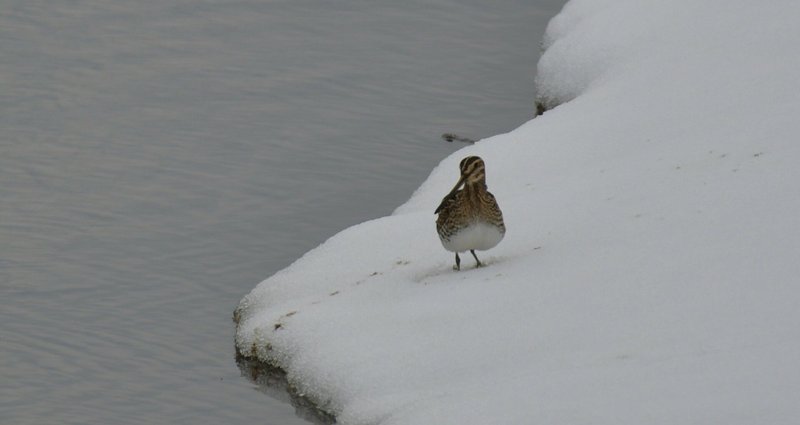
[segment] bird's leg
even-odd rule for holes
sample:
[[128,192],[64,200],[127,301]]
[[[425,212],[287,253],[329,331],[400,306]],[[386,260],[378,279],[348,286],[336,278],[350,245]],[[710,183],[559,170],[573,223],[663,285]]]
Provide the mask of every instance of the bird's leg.
[[456,263],[454,267],[452,268],[455,270],[460,270],[460,258],[457,252],[455,254],[455,259]]
[[477,257],[474,250],[470,250],[470,251],[475,259],[477,263],[476,267],[482,267],[483,265]]

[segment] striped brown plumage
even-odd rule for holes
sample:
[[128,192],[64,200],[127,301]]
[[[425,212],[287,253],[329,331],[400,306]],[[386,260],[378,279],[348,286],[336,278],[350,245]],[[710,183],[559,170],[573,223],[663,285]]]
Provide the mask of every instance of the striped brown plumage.
[[[458,253],[469,250],[476,260],[478,268],[483,265],[477,257],[474,250],[487,250],[497,245],[503,237],[506,230],[502,213],[495,198],[487,189],[485,177],[485,165],[483,160],[475,155],[463,159],[460,164],[461,177],[451,192],[446,195],[435,211],[438,216],[436,225],[440,240],[446,249],[455,253],[456,264],[453,269],[460,270],[460,258]],[[459,189],[463,183],[464,189]]]

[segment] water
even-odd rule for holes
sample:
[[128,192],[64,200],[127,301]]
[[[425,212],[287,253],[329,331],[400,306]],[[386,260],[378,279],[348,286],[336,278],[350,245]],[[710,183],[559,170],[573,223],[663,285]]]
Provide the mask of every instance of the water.
[[279,394],[266,395],[241,375],[234,358],[232,312],[239,299],[258,283],[342,228],[392,212],[423,181],[432,167],[458,146],[440,141],[439,134],[449,131],[476,138],[507,131],[529,119],[533,112],[533,80],[539,40],[548,19],[561,7],[563,0],[534,1],[242,0],[76,0],[70,1],[0,0],[0,424],[220,424],[304,424]]

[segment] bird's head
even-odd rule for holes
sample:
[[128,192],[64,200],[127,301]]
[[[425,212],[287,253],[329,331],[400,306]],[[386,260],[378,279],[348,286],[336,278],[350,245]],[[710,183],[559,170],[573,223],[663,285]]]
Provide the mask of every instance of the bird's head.
[[464,158],[460,163],[460,168],[461,176],[459,182],[456,187],[459,187],[462,183],[471,184],[483,182],[485,181],[485,163],[479,156],[470,156]]

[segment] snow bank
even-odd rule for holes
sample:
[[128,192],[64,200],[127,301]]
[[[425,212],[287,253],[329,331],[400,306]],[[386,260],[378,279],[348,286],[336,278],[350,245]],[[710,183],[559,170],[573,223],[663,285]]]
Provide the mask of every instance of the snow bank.
[[[800,287],[800,188],[800,88],[797,83],[800,72],[800,1],[573,0],[551,21],[536,83],[541,103],[554,108],[510,133],[488,139],[446,158],[408,202],[392,215],[347,229],[256,287],[238,306],[237,346],[242,354],[276,364],[287,371],[291,384],[344,424],[709,424],[796,423],[800,416]],[[508,231],[503,243],[480,256],[489,266],[475,270],[470,256],[465,257],[461,273],[451,270],[452,256],[441,247],[435,232],[433,210],[458,177],[458,162],[466,155],[480,155],[486,160],[488,185],[504,210]]]

